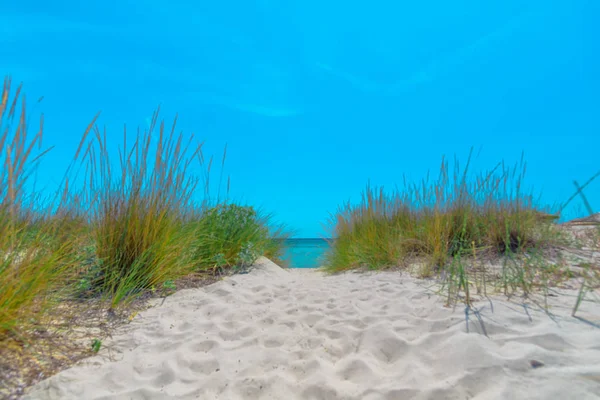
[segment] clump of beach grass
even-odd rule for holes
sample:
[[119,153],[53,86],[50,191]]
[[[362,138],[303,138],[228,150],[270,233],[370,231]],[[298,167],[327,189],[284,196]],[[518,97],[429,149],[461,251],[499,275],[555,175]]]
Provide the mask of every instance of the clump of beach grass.
[[51,314],[61,302],[78,266],[77,252],[81,244],[78,210],[63,201],[67,195],[64,190],[44,200],[33,191],[32,175],[49,149],[42,148],[43,116],[32,135],[30,130],[25,97],[21,92],[21,85],[13,92],[10,78],[5,78],[0,98],[0,214],[0,397],[10,398],[22,393],[23,387],[62,364],[68,358],[56,355],[71,344],[67,342],[54,343],[51,331],[54,319]]
[[265,256],[278,263],[282,264],[283,242],[290,234],[283,225],[277,225],[272,222],[274,216],[257,211],[254,207],[228,203],[222,203],[214,206],[206,206],[192,223],[197,231],[194,258],[198,260],[200,268],[217,270],[225,268],[244,269],[255,261],[261,255]]
[[112,307],[139,294],[144,290],[190,273],[195,269],[195,263],[188,256],[193,237],[192,231],[186,229],[186,222],[193,215],[194,205],[192,201],[198,182],[189,172],[191,164],[198,160],[203,145],[195,142],[192,134],[186,142],[182,134],[175,135],[175,122],[170,132],[166,133],[164,121],[160,125],[155,139],[155,133],[158,117],[158,110],[154,115],[149,129],[143,132],[138,131],[133,140],[125,129],[123,136],[123,143],[119,151],[118,163],[113,162],[105,132],[95,126],[90,130],[92,138],[87,142],[88,135],[84,135],[79,148],[83,149],[82,158],[88,172],[84,182],[84,203],[87,207],[97,262],[97,275],[94,280],[100,292],[110,297]]
[[168,295],[180,287],[192,287],[213,282],[212,269],[218,259],[221,268],[236,271],[239,264],[247,268],[260,254],[276,258],[283,250],[284,228],[272,225],[270,216],[219,198],[215,201],[210,200],[209,185],[212,156],[206,164],[200,143],[196,142],[193,135],[175,134],[176,121],[167,132],[164,122],[158,123],[158,110],[148,130],[131,135],[125,130],[117,154],[105,131],[98,128],[96,116],[85,130],[79,146],[56,194],[43,199],[30,183],[30,178],[49,150],[42,148],[43,117],[36,135],[29,134],[25,102],[20,86],[12,93],[10,79],[6,77],[0,99],[0,304],[0,396],[17,396],[26,387],[100,348],[88,345],[93,338],[97,344],[110,333],[111,327],[130,321],[143,306],[143,299],[153,295]]
[[41,146],[43,127],[43,117],[34,135],[30,134],[27,118],[25,97],[21,95],[21,85],[11,94],[11,79],[5,78],[0,101],[0,155],[2,163],[0,171],[0,342],[8,336],[22,335],[28,330],[40,323],[40,319],[56,299],[55,293],[60,288],[72,269],[77,241],[72,238],[66,230],[71,226],[67,222],[73,215],[72,210],[56,201],[59,205],[53,208],[57,214],[51,219],[40,205],[36,196],[29,190],[28,181],[36,165],[49,149],[44,150]]
[[[221,269],[252,264],[259,255],[278,258],[283,246],[275,239],[284,234],[282,227],[273,228],[269,217],[257,213],[253,207],[234,204],[219,199],[211,207],[209,178],[212,162],[212,156],[206,165],[201,143],[196,143],[192,134],[186,140],[182,134],[175,135],[176,119],[168,134],[163,121],[157,129],[158,111],[154,114],[149,129],[131,139],[125,130],[116,168],[107,149],[106,134],[96,126],[92,130],[92,139],[85,145],[87,137],[82,138],[80,149],[84,148],[83,157],[89,175],[84,182],[85,202],[89,208],[90,221],[97,262],[95,275],[91,281],[98,287],[98,291],[111,297],[111,305],[115,307],[125,300],[134,298],[145,290],[162,285],[199,270],[210,270],[218,263]],[[195,165],[203,173],[196,177],[190,171]],[[202,192],[201,201],[197,201],[199,188]],[[222,168],[225,162],[226,150],[223,155]]]
[[[524,191],[523,185],[526,166],[523,159],[511,169],[501,162],[488,172],[471,178],[469,172],[472,152],[463,170],[457,161],[451,174],[448,161],[442,160],[439,178],[431,183],[428,178],[419,185],[405,185],[404,189],[389,193],[380,188],[367,187],[359,204],[346,203],[332,216],[330,223],[333,239],[331,249],[326,256],[325,270],[335,272],[358,268],[379,269],[391,267],[404,267],[421,277],[441,277],[450,304],[462,294],[462,299],[469,305],[472,292],[485,293],[488,287],[500,290],[509,295],[517,292],[527,294],[536,288],[548,286],[554,265],[545,262],[547,253],[565,240],[552,222],[559,217],[536,205],[533,195]],[[495,262],[497,269],[488,268]]]

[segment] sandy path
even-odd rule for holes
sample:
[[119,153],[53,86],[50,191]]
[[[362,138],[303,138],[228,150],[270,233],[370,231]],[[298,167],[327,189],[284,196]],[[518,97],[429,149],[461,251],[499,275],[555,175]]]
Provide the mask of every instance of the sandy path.
[[[553,298],[553,319],[538,309],[496,299],[491,303],[478,303],[488,336],[482,334],[481,326],[472,314],[467,324],[463,306],[452,310],[443,307],[443,300],[428,293],[422,282],[394,272],[325,276],[315,271],[283,270],[264,258],[251,274],[235,276],[203,289],[183,290],[166,299],[165,303],[143,312],[98,355],[37,385],[27,399],[431,399],[600,399],[600,329],[570,317],[571,299]],[[600,310],[597,304],[588,303],[584,306],[596,323],[600,321]],[[531,368],[530,359],[544,362],[544,367]],[[115,361],[106,360],[108,347]]]

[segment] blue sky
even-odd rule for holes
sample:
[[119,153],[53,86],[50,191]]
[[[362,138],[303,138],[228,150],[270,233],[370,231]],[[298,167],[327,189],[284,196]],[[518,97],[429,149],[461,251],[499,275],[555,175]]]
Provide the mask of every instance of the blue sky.
[[[116,143],[121,143],[123,125],[143,127],[158,104],[167,122],[179,113],[179,129],[206,140],[206,153],[219,155],[227,142],[228,154],[225,173],[231,177],[232,197],[269,211],[304,237],[322,235],[321,225],[342,202],[358,199],[367,182],[392,188],[402,184],[402,175],[413,182],[423,179],[428,171],[437,172],[443,155],[465,161],[471,147],[479,154],[474,164],[476,171],[492,168],[498,161],[517,162],[523,152],[528,163],[527,182],[550,204],[566,200],[574,190],[573,179],[581,183],[600,169],[600,45],[600,7],[596,1],[421,1],[417,2],[282,0],[195,2],[122,1],[54,2],[26,1],[0,3],[0,71],[23,83],[29,100],[45,97],[31,112],[45,112],[45,145],[57,145],[47,159],[42,174],[47,181],[60,180],[86,126],[98,110],[103,112],[100,120]],[[586,192],[596,211],[600,211],[600,181],[593,182]],[[577,200],[570,212],[578,211],[581,202]]]

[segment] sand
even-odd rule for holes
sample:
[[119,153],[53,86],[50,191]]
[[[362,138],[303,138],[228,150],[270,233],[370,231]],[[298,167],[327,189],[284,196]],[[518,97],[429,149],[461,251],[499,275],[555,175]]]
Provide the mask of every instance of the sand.
[[233,276],[201,289],[182,290],[138,315],[105,345],[99,354],[36,385],[25,398],[32,399],[425,399],[600,399],[600,326],[600,306],[596,303],[583,303],[581,310],[582,320],[570,316],[575,294],[569,292],[550,298],[550,315],[533,304],[500,296],[474,304],[483,325],[472,311],[466,316],[464,305],[446,309],[443,300],[428,288],[429,283],[397,272],[347,273],[330,277],[314,270],[284,270],[263,258],[249,274]]

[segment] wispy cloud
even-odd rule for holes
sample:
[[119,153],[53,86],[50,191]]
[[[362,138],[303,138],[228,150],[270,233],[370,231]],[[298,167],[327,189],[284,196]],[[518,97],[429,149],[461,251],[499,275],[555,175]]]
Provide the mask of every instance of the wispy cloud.
[[496,46],[505,40],[519,28],[533,14],[525,13],[513,18],[494,30],[477,38],[471,42],[461,47],[449,51],[444,55],[436,58],[426,65],[404,78],[399,79],[391,84],[383,84],[364,76],[360,76],[322,62],[315,63],[316,69],[329,75],[345,81],[360,91],[385,95],[397,95],[408,89],[431,83],[454,71],[467,63],[473,62],[479,57],[485,57],[485,52],[494,50]]
[[[185,13],[180,6],[176,11],[167,10],[165,16],[159,10],[143,11],[143,26],[123,24],[114,19],[106,23],[84,22],[66,17],[29,13],[0,14],[0,43],[22,57],[11,57],[11,61],[0,59],[0,70],[13,74],[16,79],[31,82],[74,80],[83,85],[104,82],[114,85],[122,90],[141,90],[148,94],[154,88],[156,96],[168,97],[174,94],[193,97],[206,104],[213,104],[241,112],[272,118],[283,118],[299,115],[306,112],[301,100],[299,83],[306,79],[301,70],[292,70],[275,55],[262,53],[254,48],[252,37],[243,35],[243,31],[232,24],[219,24],[204,15],[194,18],[199,11],[196,6]],[[40,54],[47,59],[40,65]],[[198,50],[182,52],[191,48]]]
[[223,107],[235,111],[254,114],[271,118],[283,118],[297,116],[306,112],[305,106],[294,95],[299,89],[290,73],[276,64],[263,60],[259,60],[252,63],[248,62],[242,69],[233,69],[236,74],[232,76],[223,75],[220,71],[212,71],[202,70],[202,66],[188,65],[165,66],[155,62],[150,61],[142,63],[137,67],[140,72],[138,79],[155,82],[161,82],[174,88],[184,96],[189,97],[190,102]]
[[236,79],[222,79],[210,87],[206,85],[203,90],[194,92],[194,96],[198,96],[198,100],[206,103],[225,107],[234,110],[274,118],[280,118],[297,116],[306,112],[305,106],[297,95],[301,90],[297,83],[302,81],[297,75],[302,71],[290,71],[274,62],[259,59],[247,64]]
[[223,105],[241,111],[255,114],[267,117],[278,118],[291,117],[298,116],[304,113],[304,111],[299,109],[293,108],[284,108],[277,106],[272,106],[253,104],[240,104],[231,102],[233,103],[223,103]]
[[239,97],[235,95],[225,95],[216,93],[204,92],[197,92],[192,95],[192,99],[196,102],[202,103],[206,105],[220,106],[235,111],[253,114],[265,117],[274,118],[284,118],[298,116],[305,113],[305,109],[283,102],[266,99],[254,98],[256,99]]
[[429,83],[449,73],[458,68],[485,56],[486,52],[493,51],[508,38],[534,14],[531,13],[524,13],[512,18],[498,28],[486,34],[480,36],[471,42],[459,48],[450,51],[444,56],[435,59],[423,68],[417,71],[407,79],[396,84],[390,91],[394,91],[410,85],[417,85]]

